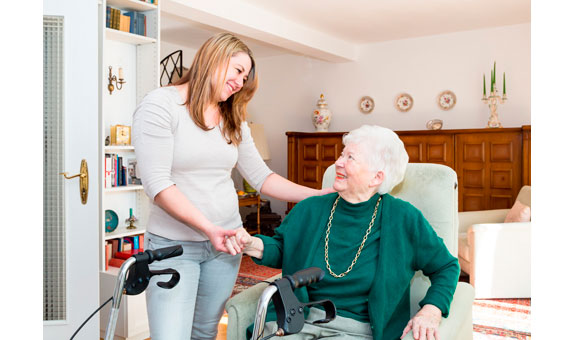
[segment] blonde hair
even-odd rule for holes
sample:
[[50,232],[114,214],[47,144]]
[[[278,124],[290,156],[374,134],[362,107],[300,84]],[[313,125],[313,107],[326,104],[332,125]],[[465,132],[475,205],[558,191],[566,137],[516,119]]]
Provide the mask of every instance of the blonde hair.
[[[258,82],[253,55],[250,49],[237,37],[229,33],[220,33],[207,40],[200,48],[196,54],[189,71],[178,81],[174,85],[188,84],[188,90],[185,103],[192,119],[198,127],[206,131],[211,130],[205,123],[203,114],[210,104],[217,102],[220,109],[224,125],[222,132],[229,144],[237,145],[242,141],[241,130],[241,123],[246,119],[247,105],[257,90]],[[231,96],[224,102],[218,102],[218,95],[224,86],[224,79],[229,64],[230,58],[241,52],[246,53],[251,61],[252,67],[241,90]],[[215,86],[211,86],[214,79]]]
[[384,179],[378,189],[378,194],[385,194],[389,192],[398,184],[402,182],[405,174],[409,158],[403,143],[396,133],[389,129],[380,126],[372,125],[364,125],[359,128],[351,131],[343,136],[343,145],[352,144],[359,146],[369,166],[371,171],[383,171],[384,175]]

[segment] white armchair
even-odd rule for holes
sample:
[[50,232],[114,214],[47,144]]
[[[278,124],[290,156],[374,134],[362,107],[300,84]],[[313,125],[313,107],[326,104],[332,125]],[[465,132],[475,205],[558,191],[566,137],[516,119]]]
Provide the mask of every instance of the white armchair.
[[[461,270],[469,274],[470,284],[475,287],[475,298],[526,298],[531,296],[531,222],[519,222],[503,223],[510,209],[498,209],[494,210],[464,212],[459,212],[459,245],[458,254]],[[531,186],[523,186],[518,195],[517,200],[527,206],[531,205]]]

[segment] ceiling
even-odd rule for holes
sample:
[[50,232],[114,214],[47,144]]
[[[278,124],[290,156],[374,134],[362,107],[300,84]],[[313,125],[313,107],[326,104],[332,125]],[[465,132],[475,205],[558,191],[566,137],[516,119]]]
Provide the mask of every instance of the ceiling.
[[162,0],[162,40],[197,49],[205,40],[216,32],[231,31],[242,37],[258,57],[282,54],[288,51],[334,61],[354,60],[353,49],[361,45],[380,42],[525,23],[531,22],[531,0],[320,0],[300,0],[280,1],[258,0]]

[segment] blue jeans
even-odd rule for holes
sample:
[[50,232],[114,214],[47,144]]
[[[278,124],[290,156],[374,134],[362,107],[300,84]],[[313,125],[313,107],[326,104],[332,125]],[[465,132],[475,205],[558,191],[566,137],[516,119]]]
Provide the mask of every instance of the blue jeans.
[[183,255],[150,264],[150,270],[172,268],[180,272],[180,280],[177,286],[171,289],[164,289],[157,286],[157,281],[167,281],[171,277],[167,275],[153,276],[146,291],[147,308],[151,340],[164,340],[215,339],[219,322],[222,315],[225,303],[232,293],[241,260],[241,255],[232,256],[215,250],[209,241],[194,242],[190,241],[174,241],[149,233],[145,233],[145,249],[156,249],[176,245],[183,245]]

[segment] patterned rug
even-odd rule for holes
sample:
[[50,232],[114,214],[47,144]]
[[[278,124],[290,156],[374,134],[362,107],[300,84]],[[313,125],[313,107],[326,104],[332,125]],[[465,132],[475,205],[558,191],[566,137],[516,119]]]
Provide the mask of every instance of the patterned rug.
[[531,339],[531,299],[499,299],[479,300],[474,300],[473,309],[473,320],[474,340],[496,340],[511,339],[524,340]]
[[263,266],[255,264],[251,258],[247,256],[243,256],[237,279],[232,293],[232,296],[262,281],[264,281],[280,273],[281,273],[281,269],[276,269]]
[[[531,339],[531,299],[484,299],[480,300],[475,300],[473,306],[473,322],[474,340],[527,340]],[[240,268],[232,296],[262,281],[281,273],[281,270],[258,265],[256,265],[250,257],[243,256]]]

